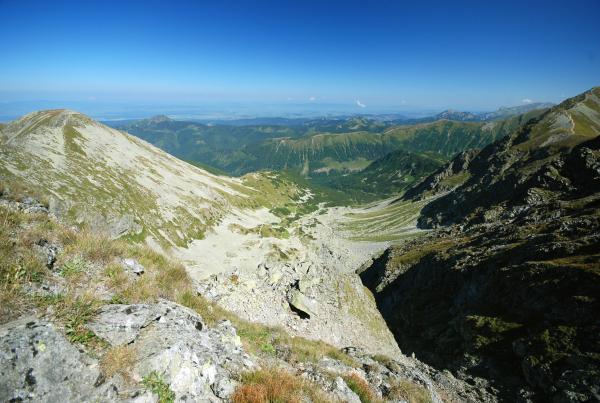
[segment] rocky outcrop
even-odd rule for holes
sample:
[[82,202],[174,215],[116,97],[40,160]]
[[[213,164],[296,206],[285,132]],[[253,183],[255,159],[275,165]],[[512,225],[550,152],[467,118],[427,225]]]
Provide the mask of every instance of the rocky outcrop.
[[[122,305],[106,305],[92,323],[88,325],[98,337],[112,347],[127,346],[133,349],[137,355],[131,376],[134,381],[140,382],[152,374],[159,374],[174,393],[176,402],[195,402],[218,401],[229,398],[237,385],[237,378],[241,372],[257,367],[255,358],[245,353],[235,330],[227,320],[220,321],[215,328],[206,329],[201,317],[194,311],[167,300],[154,304]],[[133,388],[127,386],[119,374],[107,379],[102,372],[97,360],[80,351],[65,338],[53,324],[37,318],[23,318],[0,327],[0,372],[2,379],[0,390],[0,401],[20,401],[61,402],[100,401],[147,402],[154,401],[151,393],[141,386]]]
[[276,264],[261,264],[255,272],[247,273],[233,272],[220,274],[208,280],[201,282],[198,288],[200,294],[244,318],[270,326],[282,326],[288,333],[314,340],[321,340],[340,348],[350,346],[362,347],[374,353],[386,354],[391,357],[401,357],[401,352],[376,307],[371,292],[364,287],[359,277],[355,273],[342,274],[336,269],[326,267],[306,260],[295,266]]
[[4,402],[30,401],[45,402],[99,401],[103,402],[116,401],[118,397],[119,378],[103,382],[97,360],[92,359],[72,345],[51,323],[37,318],[28,317],[0,326],[0,400]]

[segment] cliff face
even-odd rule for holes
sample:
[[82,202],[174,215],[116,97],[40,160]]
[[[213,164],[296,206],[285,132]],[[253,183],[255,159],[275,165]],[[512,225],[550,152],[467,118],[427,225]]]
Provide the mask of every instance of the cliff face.
[[422,227],[438,229],[421,238],[390,248],[360,275],[364,284],[373,291],[379,308],[404,352],[415,351],[420,358],[452,370],[460,376],[479,374],[492,380],[506,397],[560,402],[598,398],[600,387],[597,374],[600,369],[600,309],[597,298],[600,293],[600,164],[600,88],[596,88],[556,107],[528,125],[483,149],[461,154],[414,189],[408,196],[423,198],[443,195],[425,208],[419,222]]

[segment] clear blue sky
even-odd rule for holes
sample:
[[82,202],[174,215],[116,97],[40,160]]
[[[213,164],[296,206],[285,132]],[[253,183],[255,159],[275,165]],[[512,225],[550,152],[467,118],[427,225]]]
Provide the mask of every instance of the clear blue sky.
[[131,103],[140,102],[182,103],[207,102],[278,103],[363,103],[365,112],[376,106],[450,108],[481,111],[522,104],[527,100],[559,102],[600,84],[600,0],[471,2],[395,1],[378,2],[354,1],[164,1],[0,1],[0,102],[44,99]]

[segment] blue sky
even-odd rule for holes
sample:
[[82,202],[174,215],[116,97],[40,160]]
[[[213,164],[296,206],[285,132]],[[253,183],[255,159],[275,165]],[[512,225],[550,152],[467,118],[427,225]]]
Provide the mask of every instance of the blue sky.
[[246,104],[335,103],[354,105],[368,113],[380,107],[454,109],[480,111],[523,104],[529,100],[558,102],[600,84],[600,4],[599,0],[492,2],[482,1],[464,2],[402,1],[376,2],[354,1],[118,1],[0,1],[0,102],[38,100],[181,104],[237,102]]

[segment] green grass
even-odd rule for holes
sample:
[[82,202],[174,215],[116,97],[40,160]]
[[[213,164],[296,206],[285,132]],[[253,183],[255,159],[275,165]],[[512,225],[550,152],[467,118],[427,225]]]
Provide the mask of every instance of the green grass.
[[370,205],[371,208],[364,209],[364,213],[353,214],[349,216],[347,222],[340,223],[340,228],[350,232],[350,240],[358,242],[382,242],[386,241],[399,242],[421,235],[423,232],[415,231],[415,224],[420,212],[427,202],[414,202],[397,199],[383,208],[375,208],[375,204]]
[[151,390],[153,394],[158,395],[158,399],[157,403],[173,403],[175,400],[175,393],[170,389],[170,385],[164,381],[164,374],[161,374],[155,371],[154,371],[147,375],[149,376],[144,377],[141,383],[147,388]]

